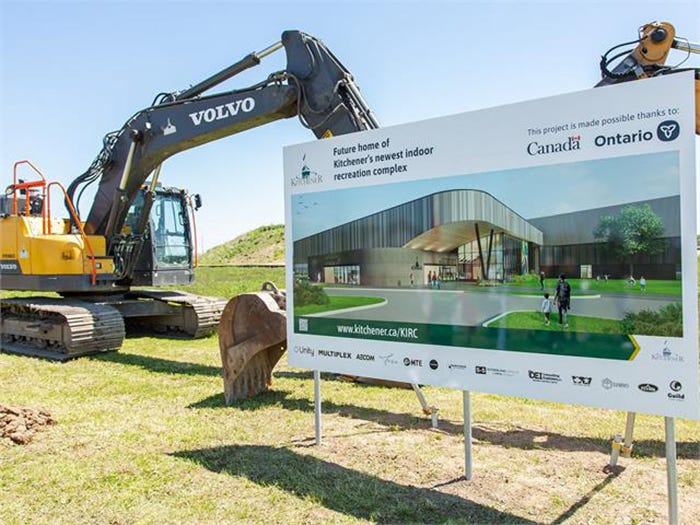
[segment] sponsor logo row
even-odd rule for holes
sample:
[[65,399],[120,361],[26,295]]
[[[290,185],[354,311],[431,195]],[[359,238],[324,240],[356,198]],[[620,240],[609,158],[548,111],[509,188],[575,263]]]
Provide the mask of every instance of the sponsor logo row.
[[[590,136],[576,132],[564,138],[545,140],[544,134],[555,132],[564,132],[583,129],[602,124],[596,121],[567,124],[553,129],[549,128],[545,130],[529,130],[531,136],[543,135],[527,144],[526,151],[530,156],[546,155],[581,150],[584,143],[590,145]],[[643,143],[657,139],[663,142],[668,142],[677,139],[680,133],[680,124],[674,120],[665,120],[658,124],[655,130],[649,129],[642,129],[629,133],[597,134],[591,142],[597,147],[613,147],[635,143]],[[624,116],[622,121],[635,120],[634,115]],[[616,122],[603,122],[604,125]]]
[[[407,368],[427,368],[434,370],[441,368],[441,363],[436,359],[427,360],[405,356],[400,356],[394,353],[383,354],[357,353],[313,348],[309,346],[294,346],[293,353],[345,360],[356,360],[381,363],[385,366],[391,366]],[[592,376],[576,375],[571,375],[569,379],[553,372],[528,369],[527,378],[534,383],[557,384],[568,381],[576,387],[589,388],[599,383]],[[472,367],[462,363],[449,362],[445,368],[451,371],[466,372],[470,371],[479,376],[487,375],[505,377],[513,377],[521,375],[519,370],[479,365]],[[667,397],[672,400],[685,400],[682,382],[673,379],[668,386]],[[618,381],[605,376],[600,381],[600,385],[604,390],[628,389],[632,387],[630,383]],[[645,382],[637,385],[638,391],[650,394],[657,394],[661,389],[656,384]]]

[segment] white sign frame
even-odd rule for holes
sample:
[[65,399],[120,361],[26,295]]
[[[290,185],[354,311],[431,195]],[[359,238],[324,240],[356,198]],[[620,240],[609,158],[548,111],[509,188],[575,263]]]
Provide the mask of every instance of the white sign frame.
[[[338,137],[284,148],[285,178],[289,364],[304,368],[516,396],[673,417],[700,419],[698,365],[695,154],[693,80],[691,73],[681,73],[641,82],[631,83]],[[393,185],[424,181],[428,172],[437,182],[458,176],[478,176],[499,171],[544,168],[618,159],[628,162],[655,154],[677,155],[681,246],[694,248],[681,250],[683,321],[683,337],[633,335],[639,346],[632,359],[619,360],[452,346],[320,335],[302,331],[309,321],[294,319],[294,243],[307,236],[296,214],[304,206],[312,206],[317,196],[337,192],[339,210],[343,195],[354,188],[368,188],[377,193],[388,193]],[[659,127],[670,119],[680,127],[674,140],[658,140]],[[359,322],[360,330],[381,331],[381,324]],[[387,155],[371,165],[361,164],[362,156]],[[406,158],[407,152],[419,149],[432,152]],[[565,126],[587,122],[591,125],[574,131]],[[337,225],[362,218],[338,216]],[[319,231],[333,226],[333,222],[323,221]],[[575,384],[575,377],[587,380],[589,384]],[[372,355],[373,361],[363,360],[362,355]],[[578,147],[570,146],[574,136]]]

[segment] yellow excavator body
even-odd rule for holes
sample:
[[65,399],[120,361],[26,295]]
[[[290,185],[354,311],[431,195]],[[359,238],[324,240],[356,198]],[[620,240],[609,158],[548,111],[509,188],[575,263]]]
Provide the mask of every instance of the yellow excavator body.
[[87,246],[88,242],[96,259],[101,259],[96,264],[96,274],[112,274],[114,270],[112,258],[106,256],[105,238],[101,236],[87,235],[83,238],[78,234],[69,233],[68,220],[52,218],[45,223],[42,217],[16,215],[3,218],[0,222],[0,232],[2,260],[17,261],[22,274],[26,276],[69,275],[91,275],[91,256]]

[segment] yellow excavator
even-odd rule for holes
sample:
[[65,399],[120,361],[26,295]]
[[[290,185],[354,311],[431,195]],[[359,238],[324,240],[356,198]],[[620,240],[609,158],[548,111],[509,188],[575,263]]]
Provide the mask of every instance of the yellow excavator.
[[[693,54],[700,54],[700,44],[690,42],[686,39],[677,36],[674,26],[667,22],[653,22],[642,26],[639,30],[637,39],[617,45],[611,48],[601,57],[600,65],[602,80],[594,87],[598,87],[685,71],[695,71],[695,92],[696,134],[700,134],[700,69],[679,67]],[[670,65],[666,64],[671,50],[678,50],[679,63]],[[634,46],[631,50],[628,46]]]
[[[2,299],[2,350],[65,360],[88,353],[116,350],[121,346],[126,324],[163,331],[176,330],[195,336],[207,334],[218,325],[227,403],[237,397],[246,397],[269,388],[272,370],[286,348],[285,295],[268,283],[260,293],[239,295],[228,302],[177,292],[133,290],[133,285],[188,284],[193,278],[194,257],[190,231],[192,221],[186,207],[198,200],[179,190],[159,186],[160,166],[165,159],[181,151],[282,118],[296,117],[319,138],[377,128],[379,124],[363,99],[350,73],[319,40],[298,31],[285,31],[281,41],[230,66],[186,91],[160,94],[150,106],[134,114],[121,129],[105,136],[103,149],[88,170],[64,190],[56,183],[50,183],[26,160],[15,165],[14,180],[0,199],[0,282],[3,290],[57,291],[63,298]],[[643,25],[637,39],[615,46],[603,55],[600,63],[602,78],[597,87],[678,72],[684,69],[665,63],[672,48],[683,54],[700,53],[700,46],[676,36],[674,27],[665,21]],[[287,54],[287,68],[248,88],[210,95],[203,95],[213,87],[260,62],[262,58],[283,47]],[[86,186],[99,180],[99,186],[87,219],[78,216],[75,203]],[[70,217],[56,220],[50,214],[50,189],[60,190]],[[700,133],[700,71],[695,69],[696,131]],[[30,181],[20,179],[16,171],[27,166],[38,174]]]
[[[142,289],[146,286],[189,284],[193,280],[196,255],[193,227],[194,208],[201,200],[179,189],[165,188],[159,182],[161,165],[170,155],[280,119],[295,116],[319,138],[379,127],[350,73],[320,40],[298,31],[285,31],[279,42],[257,53],[253,53],[203,81],[180,92],[158,94],[151,105],[135,113],[120,129],[105,136],[102,149],[90,167],[66,188],[57,182],[51,182],[28,160],[15,163],[12,183],[0,198],[0,282],[3,290],[57,292],[61,297],[2,298],[1,302],[1,347],[5,351],[62,360],[86,354],[120,349],[126,329],[205,336],[217,328],[226,300],[179,292]],[[268,55],[284,47],[288,66],[251,87],[207,95],[214,86],[257,64]],[[97,182],[95,196],[86,218],[78,216],[80,198],[86,188]],[[68,218],[54,218],[51,214],[51,196],[66,204]],[[285,340],[284,330],[272,338]]]

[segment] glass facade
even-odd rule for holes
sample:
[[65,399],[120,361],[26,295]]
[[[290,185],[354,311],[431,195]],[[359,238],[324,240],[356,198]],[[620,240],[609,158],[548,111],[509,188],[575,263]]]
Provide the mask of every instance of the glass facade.
[[471,281],[488,280],[507,281],[514,275],[519,275],[522,271],[523,255],[522,250],[523,242],[503,233],[494,233],[493,236],[487,235],[463,245],[458,248],[458,277],[464,280]]
[[355,285],[360,285],[360,265],[343,265],[341,266],[336,266],[324,267],[324,282],[336,284]]

